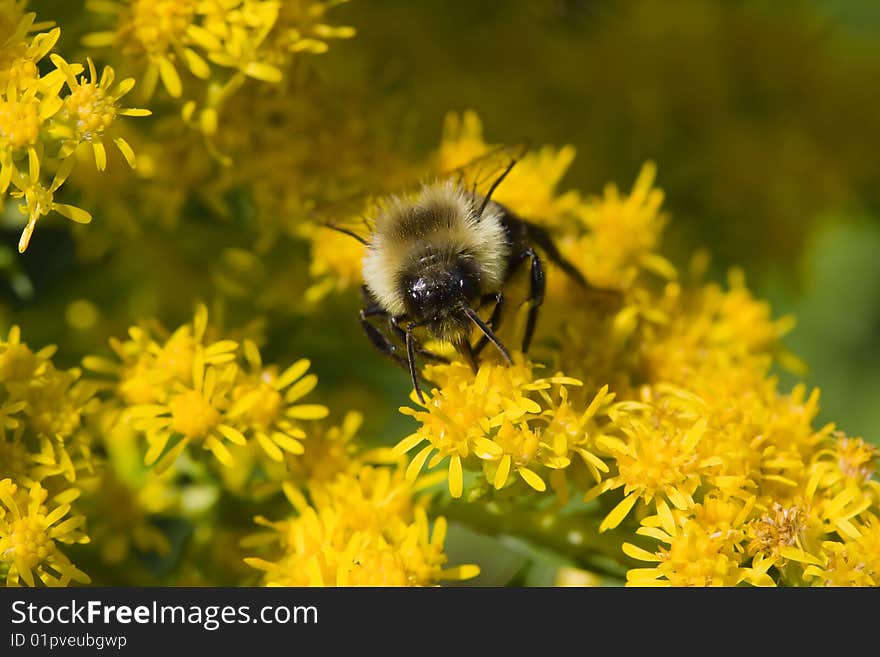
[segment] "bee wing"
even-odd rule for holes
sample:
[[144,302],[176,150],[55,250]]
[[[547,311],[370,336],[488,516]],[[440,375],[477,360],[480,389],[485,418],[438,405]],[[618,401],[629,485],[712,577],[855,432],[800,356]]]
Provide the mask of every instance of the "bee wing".
[[472,193],[475,197],[487,195],[493,187],[528,150],[528,145],[525,141],[514,144],[508,144],[492,147],[483,154],[459,166],[440,174],[441,179],[451,179],[461,187]]
[[317,204],[308,214],[316,225],[331,229],[351,236],[364,244],[368,242],[370,234],[373,232],[372,215],[382,197],[365,190],[359,190],[334,200]]
[[[418,187],[418,180],[414,178],[411,184],[382,190],[358,190],[334,201],[315,208],[312,215],[318,224],[347,234],[366,244],[373,229],[372,219],[384,199],[392,195],[405,196]],[[528,149],[527,142],[490,147],[486,152],[459,166],[424,176],[422,180],[452,180],[459,186],[472,193],[475,198],[488,196],[493,187],[514,164],[525,155]]]

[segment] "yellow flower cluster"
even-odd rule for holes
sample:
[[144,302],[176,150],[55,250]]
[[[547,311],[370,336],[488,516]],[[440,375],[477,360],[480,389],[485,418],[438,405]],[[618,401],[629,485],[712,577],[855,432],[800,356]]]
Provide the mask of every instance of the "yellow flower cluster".
[[56,347],[50,346],[34,352],[22,341],[18,327],[13,327],[5,340],[0,341],[0,420],[0,473],[13,474],[18,482],[28,485],[59,475],[69,482],[75,481],[79,474],[89,470],[92,438],[84,420],[96,412],[98,400],[94,398],[96,387],[90,382],[81,378],[81,371],[77,368],[61,371],[50,361]]
[[498,490],[514,483],[517,476],[532,489],[541,493],[547,489],[546,476],[563,498],[567,496],[565,470],[575,458],[581,459],[597,482],[608,467],[593,453],[605,438],[605,427],[611,424],[608,415],[613,397],[604,386],[584,408],[577,410],[569,398],[569,387],[582,385],[581,381],[560,374],[539,378],[533,376],[535,365],[518,354],[512,366],[487,361],[474,378],[468,366],[460,362],[426,367],[425,375],[438,385],[426,401],[423,412],[404,406],[400,411],[415,418],[422,425],[415,433],[401,441],[394,450],[396,455],[402,454],[425,442],[407,467],[407,478],[413,482],[426,463],[431,469],[449,457],[449,489],[452,497],[461,497],[463,489],[463,463],[480,465],[487,480]]
[[128,65],[142,71],[145,96],[152,96],[159,80],[171,98],[187,98],[182,108],[183,119],[194,122],[207,137],[216,134],[223,103],[249,79],[276,84],[281,82],[295,57],[301,53],[322,53],[328,51],[328,40],[354,37],[354,28],[334,26],[325,22],[326,11],[347,0],[224,0],[217,2],[203,2],[199,0],[88,0],[88,9],[111,19],[110,29],[85,35],[84,44],[94,48],[115,47]]
[[261,517],[256,520],[271,531],[251,536],[245,543],[252,546],[275,544],[282,555],[273,561],[252,556],[245,561],[263,572],[263,583],[270,586],[430,586],[442,580],[468,579],[477,575],[480,569],[470,565],[444,569],[447,559],[443,549],[447,522],[441,517],[435,519],[431,528],[424,504],[412,497],[426,482],[408,483],[401,468],[360,463],[324,483],[313,480],[308,490],[310,500],[290,484],[285,484],[284,492],[299,514],[291,519],[273,522]]
[[209,330],[207,308],[200,304],[192,321],[169,333],[159,326],[130,328],[128,341],[112,340],[111,345],[119,361],[94,356],[84,359],[85,368],[115,377],[115,381],[106,384],[114,393],[117,407],[112,410],[122,422],[133,421],[132,426],[145,435],[148,445],[144,462],[161,473],[171,465],[189,445],[197,445],[211,452],[222,465],[231,466],[235,463],[230,447],[256,443],[270,460],[282,463],[285,454],[303,454],[306,434],[299,422],[324,418],[329,412],[324,405],[296,403],[314,389],[318,377],[307,373],[310,363],[302,358],[280,373],[275,366],[264,367],[258,348],[251,339],[207,341]]
[[5,340],[0,341],[0,488],[0,572],[9,586],[25,583],[34,587],[36,579],[47,585],[64,585],[71,581],[88,582],[89,578],[72,564],[56,543],[86,543],[89,539],[82,530],[86,517],[77,513],[71,514],[71,505],[81,494],[79,488],[74,486],[90,476],[93,466],[91,455],[93,438],[86,421],[96,413],[95,387],[82,379],[80,369],[59,370],[50,359],[56,348],[52,346],[34,352],[22,341],[18,327],[13,327]]
[[[595,584],[607,575],[632,585],[880,586],[880,488],[877,446],[819,422],[819,392],[800,384],[783,390],[774,368],[800,373],[804,365],[781,345],[794,323],[753,295],[738,269],[723,283],[707,281],[708,256],[698,251],[685,273],[664,257],[660,243],[669,220],[653,162],[645,163],[628,192],[610,183],[596,196],[561,187],[576,155],[574,146],[506,147],[486,141],[480,118],[472,111],[447,116],[438,149],[419,163],[405,161],[364,106],[357,78],[333,81],[331,58],[311,59],[355,30],[330,24],[329,12],[347,0],[89,0],[64,34],[85,34],[77,64],[55,52],[62,29],[36,19],[25,0],[0,0],[0,199],[5,215],[23,227],[18,249],[25,252],[39,219],[54,211],[80,224],[102,217],[76,246],[76,260],[89,260],[113,282],[135,281],[117,297],[165,318],[191,312],[193,289],[217,312],[198,304],[192,319],[168,331],[158,320],[142,320],[78,367],[62,368],[65,359],[95,353],[117,329],[95,308],[109,299],[103,286],[65,298],[67,322],[80,342],[33,350],[21,339],[41,318],[29,305],[0,341],[0,580],[10,586],[94,584],[430,585],[477,576],[478,566],[447,567],[446,520],[486,533],[514,534],[568,559],[555,576],[558,583]],[[428,344],[452,360],[422,367],[426,395],[395,411],[396,404],[359,413],[383,392],[384,373],[364,372],[359,347],[339,344],[357,330],[354,305],[365,245],[322,224],[332,222],[368,239],[376,199],[426,178],[459,175],[501,153],[521,155],[492,198],[543,228],[589,285],[582,286],[546,257],[547,288],[529,355],[518,352],[529,308],[523,271],[505,288],[506,314],[497,331],[514,362],[486,350],[475,373],[446,345]],[[333,355],[342,372],[322,374],[323,404],[310,401],[318,382],[306,353]],[[142,100],[158,111],[155,121],[122,121],[151,112],[124,106],[137,78]],[[483,193],[492,180],[465,181]],[[361,374],[383,383],[365,391]]]
[[14,484],[10,478],[0,479],[0,572],[5,571],[6,586],[18,586],[22,580],[29,586],[35,586],[37,579],[47,586],[66,586],[72,581],[90,583],[89,577],[74,566],[58,548],[57,543],[87,543],[89,539],[79,528],[86,522],[83,515],[73,515],[64,519],[71,511],[70,502],[76,498],[76,489],[70,489],[48,501],[49,492],[37,481],[28,488]]
[[[600,513],[599,532],[614,532],[626,557],[655,563],[655,567],[630,569],[627,582],[638,585],[832,584],[842,582],[880,585],[880,553],[876,553],[880,485],[874,475],[878,453],[873,446],[835,431],[833,425],[814,427],[819,395],[799,385],[786,395],[769,372],[774,361],[796,368],[800,363],[778,344],[793,324],[790,318],[773,319],[768,305],[751,297],[740,272],[732,271],[728,288],[696,280],[687,287],[678,282],[678,271],[656,251],[666,218],[660,211],[662,193],[652,188],[654,168],[646,165],[628,196],[609,186],[601,198],[582,199],[572,194],[555,195],[555,185],[570,160],[566,151],[546,150],[524,157],[519,187],[505,197],[506,180],[495,196],[515,211],[557,233],[563,251],[597,289],[578,292],[574,284],[553,283],[535,351],[565,372],[537,379],[533,362],[517,355],[511,368],[487,360],[475,377],[463,363],[425,366],[424,377],[436,384],[421,410],[401,408],[421,425],[395,448],[398,455],[424,444],[408,465],[409,477],[449,459],[448,478],[452,498],[499,500],[516,472],[536,497],[545,491],[547,478],[561,501],[580,490],[587,512]],[[472,114],[453,122],[440,152],[445,161],[457,162],[455,153],[481,153],[480,124]],[[571,312],[572,294],[580,297],[579,313]],[[538,190],[520,203],[515,195]],[[696,258],[695,275],[706,264]]]
[[[104,138],[112,134],[118,116],[146,116],[150,111],[122,107],[119,100],[133,88],[135,80],[129,77],[113,86],[115,76],[112,67],[105,67],[99,79],[95,65],[89,59],[87,76],[80,64],[69,64],[57,54],[50,55],[52,69],[42,74],[41,67],[46,68],[44,60],[58,41],[62,30],[47,23],[35,23],[35,13],[25,13],[26,0],[3,0],[0,4],[0,118],[0,199],[8,195],[24,200],[18,207],[26,219],[19,245],[20,253],[26,250],[38,220],[54,211],[78,223],[89,223],[92,217],[89,212],[78,207],[55,201],[56,193],[70,175],[78,161],[78,151],[91,150],[96,168],[102,172],[108,164]],[[112,139],[129,165],[135,168],[134,152],[124,138],[117,136]]]

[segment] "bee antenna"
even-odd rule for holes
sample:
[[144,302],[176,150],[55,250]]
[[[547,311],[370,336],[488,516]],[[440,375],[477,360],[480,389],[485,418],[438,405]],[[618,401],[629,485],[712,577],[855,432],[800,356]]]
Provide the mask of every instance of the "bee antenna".
[[502,173],[498,176],[489,189],[479,209],[477,217],[481,217],[490,200],[492,195],[496,189],[511,171],[519,159],[514,157]]
[[492,330],[469,305],[463,305],[463,312],[483,333],[486,337],[500,352],[508,364],[512,364],[512,358],[507,350]]
[[352,237],[367,247],[369,244],[367,240],[353,232],[347,229],[340,227],[328,222],[321,224],[325,227],[336,231]]

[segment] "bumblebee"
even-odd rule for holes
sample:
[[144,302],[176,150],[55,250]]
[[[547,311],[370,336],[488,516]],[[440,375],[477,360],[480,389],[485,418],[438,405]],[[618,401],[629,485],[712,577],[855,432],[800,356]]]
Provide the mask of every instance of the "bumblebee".
[[[418,398],[424,403],[416,361],[417,356],[444,363],[448,359],[425,348],[419,333],[450,343],[476,373],[480,353],[490,343],[507,363],[512,363],[509,351],[496,334],[505,310],[505,287],[522,267],[529,267],[529,306],[521,348],[524,353],[528,350],[545,293],[545,272],[539,250],[584,288],[590,287],[579,271],[561,255],[546,230],[520,217],[491,197],[516,163],[518,156],[512,156],[484,194],[477,191],[477,181],[466,187],[462,173],[425,185],[414,195],[388,197],[374,218],[368,240],[337,227],[366,244],[363,268],[365,306],[360,310],[360,322],[369,341],[382,353],[392,358],[408,370]],[[484,307],[492,307],[487,322],[477,312]],[[470,344],[474,326],[482,334],[476,344]],[[507,151],[491,154],[495,159]]]

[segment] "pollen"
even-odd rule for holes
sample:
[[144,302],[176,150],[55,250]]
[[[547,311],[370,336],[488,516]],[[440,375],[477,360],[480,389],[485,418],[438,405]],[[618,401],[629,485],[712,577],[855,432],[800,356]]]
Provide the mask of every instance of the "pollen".
[[774,503],[771,513],[765,515],[759,520],[752,523],[749,529],[750,540],[747,549],[750,554],[773,552],[782,547],[795,546],[799,545],[803,531],[804,513],[798,506],[785,507],[778,503]]
[[39,77],[39,70],[36,64],[32,59],[25,57],[11,57],[7,55],[0,54],[0,88],[6,88],[10,86],[22,88],[32,81]]
[[7,551],[8,556],[4,556],[4,560],[11,560],[10,557],[29,569],[33,569],[45,561],[55,550],[54,542],[47,534],[44,528],[45,520],[43,516],[38,515],[20,518],[12,522],[9,540],[10,547]]
[[199,391],[189,390],[173,397],[170,402],[170,407],[172,418],[171,426],[173,430],[183,435],[187,438],[204,438],[208,433],[220,420],[220,414]]
[[36,143],[40,135],[41,121],[39,115],[39,104],[35,99],[23,100],[13,100],[0,101],[0,141],[4,141],[13,149],[19,149]]
[[79,137],[90,142],[95,136],[100,136],[116,117],[116,109],[114,99],[107,94],[105,90],[96,84],[89,83],[78,86],[65,100],[65,109],[72,122]]
[[59,403],[58,399],[48,396],[41,397],[33,406],[33,413],[30,420],[34,429],[47,435],[64,437],[72,435],[81,424],[81,420],[78,407],[71,403]]
[[836,446],[839,470],[846,477],[861,482],[870,480],[876,469],[876,460],[880,454],[880,449],[858,438],[849,438],[844,436],[838,439]]

